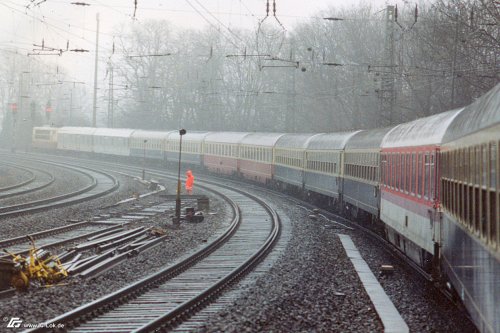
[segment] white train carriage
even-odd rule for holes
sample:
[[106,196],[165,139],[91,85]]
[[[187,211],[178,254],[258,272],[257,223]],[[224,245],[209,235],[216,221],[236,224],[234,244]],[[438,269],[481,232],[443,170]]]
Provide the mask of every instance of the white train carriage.
[[203,147],[204,157],[203,162],[206,169],[212,172],[229,175],[235,175],[239,174],[239,143],[250,133],[242,132],[215,132],[208,134],[203,142]]
[[373,129],[359,132],[349,139],[345,146],[344,154],[343,195],[344,202],[351,216],[355,218],[360,217],[367,217],[364,211],[377,218],[379,217],[380,203],[380,189],[379,185],[380,181],[380,146],[382,141],[385,136],[392,128]]
[[381,167],[382,171],[381,204],[380,218],[385,223],[388,239],[414,261],[426,269],[430,271],[435,247],[437,245],[439,232],[436,209],[438,204],[439,185],[437,181],[437,166],[439,162],[439,148],[446,130],[450,123],[461,110],[454,110],[395,126],[382,140],[381,149]]
[[129,142],[131,136],[135,130],[131,129],[119,129],[101,128],[97,128],[93,134],[94,142],[94,153],[114,155],[125,156],[130,156],[130,147]]
[[273,179],[276,185],[283,190],[300,191],[304,189],[305,169],[305,153],[309,142],[313,137],[322,134],[314,134],[299,133],[295,134],[286,134],[280,137],[276,142],[274,149],[274,159],[273,163],[274,169],[274,175]]
[[314,136],[308,142],[307,148],[305,152],[305,169],[304,188],[310,192],[318,193],[328,197],[332,200],[331,205],[340,201],[343,183],[342,179],[343,175],[343,151],[347,140],[359,131],[354,132],[336,133],[327,133]]
[[443,214],[441,232],[441,254],[443,270],[457,292],[478,328],[482,332],[500,332],[500,307],[498,303],[500,299],[500,84],[483,97],[468,107],[454,119],[447,131],[443,141],[442,152],[441,177]]
[[266,184],[271,182],[274,173],[273,162],[273,149],[277,141],[285,133],[250,133],[241,140],[239,150],[239,158],[238,162],[239,172],[242,177],[250,180]]
[[58,132],[57,145],[57,149],[62,150],[67,150],[85,152],[93,152],[93,135],[97,128],[87,127],[61,127]]
[[166,132],[156,131],[136,130],[131,134],[130,139],[130,155],[134,157],[138,157],[152,159],[162,160],[166,159],[165,153],[166,141],[170,133],[175,131]]
[[32,134],[32,147],[36,148],[49,149],[56,149],[57,145],[57,136],[59,128],[53,127],[45,126],[43,127],[34,127]]
[[[203,140],[209,132],[188,131],[182,138],[182,150],[181,163],[197,166],[202,166],[203,152]],[[170,132],[168,133],[165,150],[167,162],[172,163],[177,163],[179,158],[180,135],[178,130]]]

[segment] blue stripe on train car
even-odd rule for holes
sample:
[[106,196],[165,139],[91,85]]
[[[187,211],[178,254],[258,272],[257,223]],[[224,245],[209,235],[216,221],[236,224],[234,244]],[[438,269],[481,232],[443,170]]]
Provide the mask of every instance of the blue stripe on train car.
[[[184,153],[183,151],[181,158],[181,163],[197,165],[201,165],[202,158],[200,154]],[[179,154],[178,152],[166,152],[167,161],[172,163],[177,162],[178,162]]]
[[280,181],[302,188],[303,184],[303,171],[279,165],[275,165],[275,170],[274,179]]
[[463,301],[465,306],[481,332],[500,332],[500,308],[496,305],[500,297],[500,288],[497,288],[500,275],[500,263],[498,259],[482,245],[480,241],[472,236],[461,226],[446,212],[443,214],[442,247],[442,255],[444,259],[444,267],[459,296]]
[[336,176],[318,173],[306,171],[305,174],[305,188],[308,190],[332,197],[338,198],[339,194],[339,189],[341,185],[341,178]]
[[[155,159],[163,159],[163,151],[157,150],[147,150],[146,148],[146,158]],[[144,155],[144,149],[132,148],[130,150],[130,155],[134,157],[143,157]]]
[[380,194],[376,190],[376,186],[362,182],[347,178],[344,179],[343,194],[343,199],[347,202],[364,210],[378,217],[379,205],[379,198]]

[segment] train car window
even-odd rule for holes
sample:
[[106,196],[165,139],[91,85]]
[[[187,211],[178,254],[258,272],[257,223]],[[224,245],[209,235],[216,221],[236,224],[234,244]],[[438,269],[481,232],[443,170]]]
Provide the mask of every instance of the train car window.
[[492,141],[489,145],[490,155],[490,179],[489,186],[494,192],[496,185],[496,181],[497,173],[496,175],[497,154],[496,143]]
[[395,166],[394,170],[395,174],[395,189],[398,190],[399,190],[400,186],[400,173],[399,169],[400,163],[400,153],[396,153],[395,156]]
[[426,152],[424,158],[425,166],[424,185],[424,196],[428,201],[430,198],[430,190],[431,170],[430,172],[431,167],[430,156],[429,152]]
[[390,180],[391,184],[390,185],[392,189],[395,189],[396,185],[396,166],[395,168],[396,161],[396,157],[395,153],[391,153],[390,163],[389,166]]
[[391,189],[393,186],[394,173],[393,170],[393,153],[388,153],[388,168],[387,173],[388,181],[388,185]]
[[408,193],[412,192],[411,191],[411,157],[410,153],[407,153],[406,156],[406,180],[405,191]]
[[417,156],[418,156],[418,160],[417,165],[418,165],[417,180],[417,191],[416,193],[420,198],[422,195],[423,178],[425,170],[423,168],[423,157],[421,152],[419,152]]
[[436,154],[435,152],[430,155],[430,195],[432,200],[436,199],[438,197],[435,191],[436,191],[436,183],[435,174]]
[[482,180],[481,184],[485,189],[489,183],[488,180],[489,170],[488,172],[489,166],[488,159],[489,155],[489,151],[486,144],[481,145],[482,164]]
[[406,189],[406,155],[404,152],[401,156],[401,190],[403,193]]

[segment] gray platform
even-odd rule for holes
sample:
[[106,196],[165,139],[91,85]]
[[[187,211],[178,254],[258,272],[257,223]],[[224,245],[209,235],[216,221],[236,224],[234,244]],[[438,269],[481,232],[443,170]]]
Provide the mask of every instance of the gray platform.
[[378,315],[381,320],[384,327],[384,332],[389,333],[408,333],[409,329],[407,325],[392,302],[387,295],[375,276],[371,271],[349,236],[342,234],[338,234],[347,255],[350,259],[361,281],[373,304]]

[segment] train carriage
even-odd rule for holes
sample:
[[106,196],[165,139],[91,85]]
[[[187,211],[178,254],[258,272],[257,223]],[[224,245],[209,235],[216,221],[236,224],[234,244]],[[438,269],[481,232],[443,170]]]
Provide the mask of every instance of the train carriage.
[[482,98],[469,106],[455,118],[448,128],[443,140],[441,169],[442,203],[443,211],[441,237],[441,255],[444,271],[481,332],[500,332],[500,307],[495,306],[500,298],[500,121],[500,83]]
[[130,152],[131,156],[135,157],[161,160],[165,160],[165,149],[166,141],[168,136],[171,132],[149,131],[141,130],[137,130],[131,134],[130,139]]
[[221,174],[232,175],[239,174],[239,165],[238,161],[239,153],[239,143],[250,133],[240,132],[215,132],[207,135],[203,143],[204,151],[204,165],[207,170]]
[[273,180],[278,187],[285,190],[288,189],[293,191],[298,190],[302,190],[304,186],[305,151],[310,140],[316,134],[285,134],[278,139],[275,145],[274,152],[274,175]]
[[97,128],[93,135],[94,139],[94,153],[117,155],[124,156],[130,156],[130,146],[129,144],[130,138],[134,130],[130,129],[99,128]]
[[[195,131],[189,131],[184,135],[182,137],[182,150],[181,163],[199,167],[202,166],[203,160],[203,141],[209,132]],[[173,131],[168,133],[165,149],[165,154],[167,162],[172,163],[178,163],[179,157],[180,136],[178,131]]]
[[59,128],[45,126],[43,127],[34,127],[32,134],[32,147],[36,148],[49,149],[56,149],[57,145],[57,135]]
[[385,128],[371,130],[361,131],[352,136],[346,143],[344,152],[343,199],[347,207],[350,214],[355,218],[361,215],[361,211],[366,212],[376,217],[379,217],[380,203],[380,172],[379,168],[380,162],[380,146],[382,141],[385,136],[392,128]]
[[448,126],[460,110],[454,110],[395,126],[382,140],[381,151],[381,164],[382,178],[380,219],[386,224],[387,238],[409,257],[427,270],[431,269],[432,257],[435,251],[434,247],[438,245],[436,208],[438,197],[437,169],[439,148],[443,137]]
[[311,137],[308,141],[307,147],[305,153],[305,166],[304,187],[307,191],[320,194],[329,197],[332,204],[340,202],[342,190],[342,170],[343,150],[347,140],[358,132],[347,132],[345,133],[327,133],[318,135]]
[[279,133],[250,133],[242,139],[239,148],[239,172],[242,177],[250,180],[266,184],[272,180],[273,172],[273,148],[279,138],[285,134]]
[[58,132],[58,136],[57,149],[62,150],[67,150],[83,152],[93,152],[94,138],[94,134],[97,128],[87,127],[61,127]]

